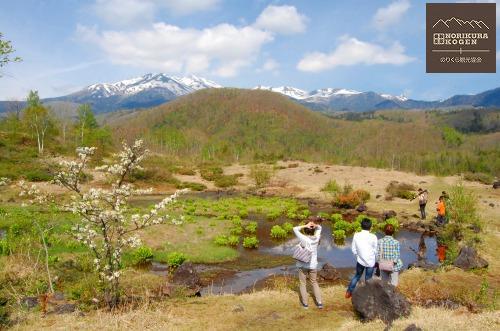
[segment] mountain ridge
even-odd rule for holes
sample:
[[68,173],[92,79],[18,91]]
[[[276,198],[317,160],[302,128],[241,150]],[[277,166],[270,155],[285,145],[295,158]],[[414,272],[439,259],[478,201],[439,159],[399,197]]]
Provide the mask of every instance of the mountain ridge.
[[[167,75],[163,73],[149,73],[142,76],[111,83],[96,83],[70,94],[58,97],[43,99],[44,103],[52,105],[60,103],[70,103],[76,108],[80,104],[89,103],[97,114],[124,110],[154,107],[173,100],[185,95],[207,88],[223,88],[217,82],[193,75],[181,77]],[[386,109],[420,109],[466,107],[500,107],[500,88],[493,89],[472,95],[456,95],[441,101],[427,101],[411,99],[403,95],[396,96],[384,93],[378,93],[371,91],[364,92],[345,88],[334,88],[330,87],[307,91],[291,86],[278,86],[278,87],[258,85],[250,89],[257,90],[265,90],[281,94],[313,110],[327,112],[347,111],[352,112],[362,112]],[[0,101],[0,114],[9,111],[13,101]]]

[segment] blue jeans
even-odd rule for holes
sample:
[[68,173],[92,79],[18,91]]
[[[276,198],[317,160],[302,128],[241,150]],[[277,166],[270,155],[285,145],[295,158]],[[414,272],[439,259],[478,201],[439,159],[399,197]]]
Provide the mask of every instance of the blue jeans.
[[352,279],[351,280],[347,290],[351,294],[354,290],[363,273],[364,270],[365,272],[365,279],[366,281],[372,278],[374,271],[374,267],[366,267],[364,266],[359,263],[357,263],[356,268],[356,273]]

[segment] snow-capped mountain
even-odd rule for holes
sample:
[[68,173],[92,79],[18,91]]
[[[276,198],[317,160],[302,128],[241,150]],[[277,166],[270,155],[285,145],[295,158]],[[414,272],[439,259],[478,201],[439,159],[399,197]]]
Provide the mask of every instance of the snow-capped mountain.
[[47,101],[68,101],[76,103],[90,103],[96,112],[102,112],[113,111],[119,109],[142,108],[155,106],[172,100],[178,97],[206,88],[218,88],[223,87],[212,81],[193,75],[182,77],[170,76],[160,73],[150,73],[143,76],[111,83],[99,83],[91,85],[79,91],[66,96],[50,99]]
[[[161,73],[150,73],[143,76],[111,83],[99,83],[91,85],[77,92],[65,96],[42,100],[47,103],[63,101],[65,105],[71,104],[76,108],[80,104],[86,103],[91,104],[95,112],[108,112],[125,109],[147,108],[156,106],[202,89],[211,88],[221,88],[222,86],[210,80],[193,75],[182,77],[171,76]],[[372,92],[364,92],[343,88],[326,88],[308,91],[289,86],[274,87],[258,85],[254,89],[266,90],[282,94],[311,109],[329,112],[334,111],[351,111],[356,112],[371,111],[381,109],[418,109],[467,106],[480,107],[500,107],[500,88],[488,91],[475,95],[457,95],[443,101],[423,101],[410,99],[403,95],[397,96]],[[8,108],[9,101],[0,101],[0,113],[5,112]]]
[[404,96],[395,96],[387,94],[379,94],[372,92],[362,92],[354,90],[342,88],[326,88],[315,90],[309,92],[301,90],[297,88],[287,86],[277,87],[259,86],[253,88],[267,90],[283,94],[313,109],[320,110],[360,111],[365,111],[384,108],[405,108],[404,103],[409,100]]
[[270,91],[279,93],[287,96],[294,99],[301,100],[307,98],[309,95],[309,93],[303,90],[297,88],[285,86],[277,87],[271,87],[259,85],[255,87],[252,89],[268,90]]

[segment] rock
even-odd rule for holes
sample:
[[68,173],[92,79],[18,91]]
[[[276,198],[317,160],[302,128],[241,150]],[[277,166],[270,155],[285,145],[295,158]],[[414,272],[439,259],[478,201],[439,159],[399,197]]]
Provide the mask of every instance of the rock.
[[334,281],[340,279],[340,274],[333,265],[329,264],[330,263],[325,263],[318,273],[319,277],[323,279],[324,280],[330,281]]
[[66,314],[75,312],[76,308],[76,304],[66,303],[64,304],[56,305],[50,313],[51,314]]
[[439,300],[435,300],[427,299],[423,305],[423,307],[428,308],[436,307],[443,308],[450,310],[454,310],[460,308],[461,306],[460,304],[452,300],[448,299]]
[[61,301],[65,299],[64,294],[61,292],[55,292],[52,297],[53,299],[54,300]]
[[368,321],[376,319],[380,319],[386,323],[390,324],[394,320],[400,317],[409,315],[411,311],[411,305],[404,295],[399,292],[395,287],[380,280],[372,278],[361,285],[357,286],[352,295],[352,301],[354,309],[361,317],[364,321]]
[[490,208],[491,207],[495,207],[495,204],[493,203],[489,203]]
[[162,289],[162,293],[168,296],[171,296],[175,294],[182,294],[186,296],[199,296],[202,285],[201,280],[194,266],[191,262],[187,262],[178,267],[173,276],[171,282],[166,284]]
[[364,212],[368,210],[368,208],[365,203],[361,203],[356,209],[356,211],[360,212]]
[[414,323],[409,325],[403,330],[406,331],[421,331],[423,330],[419,327],[417,327]]
[[408,269],[416,268],[420,268],[426,270],[435,270],[439,268],[439,265],[437,264],[430,263],[425,260],[421,260],[414,263],[410,263],[408,266]]
[[379,194],[377,194],[376,197],[376,199],[380,199],[378,198],[383,197]]
[[461,249],[459,255],[453,263],[453,265],[459,268],[466,270],[481,268],[485,268],[488,267],[488,263],[484,258],[479,257],[475,249],[471,247],[466,246]]
[[493,188],[496,189],[500,188],[500,181],[495,181],[493,184]]
[[396,217],[397,213],[393,210],[389,210],[387,211],[383,211],[383,214],[382,215],[384,220],[386,220],[393,217]]
[[244,307],[241,305],[239,304],[235,306],[232,310],[232,312],[237,313],[242,312],[244,311]]
[[26,308],[31,309],[39,305],[38,297],[23,297],[21,300],[21,305],[25,306]]

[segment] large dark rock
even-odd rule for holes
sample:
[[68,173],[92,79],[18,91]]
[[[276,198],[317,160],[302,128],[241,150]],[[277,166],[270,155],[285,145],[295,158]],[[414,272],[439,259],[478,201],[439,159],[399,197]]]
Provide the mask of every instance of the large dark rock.
[[191,262],[187,262],[179,266],[173,275],[171,281],[166,284],[162,289],[162,293],[168,296],[179,295],[192,296],[199,295],[202,287],[202,283],[200,278],[194,266]]
[[484,259],[479,256],[474,248],[466,246],[461,249],[459,255],[454,262],[453,265],[459,268],[466,270],[481,268],[485,268],[488,267],[488,262]]
[[374,279],[372,278],[356,288],[352,295],[352,303],[355,310],[361,317],[364,321],[368,321],[376,319],[380,319],[386,323],[390,323],[397,318],[410,315],[411,309],[411,305],[404,295],[399,292],[395,287],[378,279]]
[[356,211],[360,212],[364,212],[368,210],[368,208],[365,203],[361,203],[356,209]]
[[383,211],[383,214],[382,215],[384,220],[386,220],[393,217],[396,217],[397,213],[393,210],[386,210],[388,211]]
[[495,181],[493,184],[493,188],[495,189],[499,189],[500,187],[500,181]]
[[333,265],[329,264],[330,263],[325,263],[322,268],[318,272],[318,276],[324,280],[330,281],[334,281],[340,279],[340,274]]
[[422,329],[421,328],[417,326],[414,323],[409,325],[403,330],[406,331],[422,331]]

